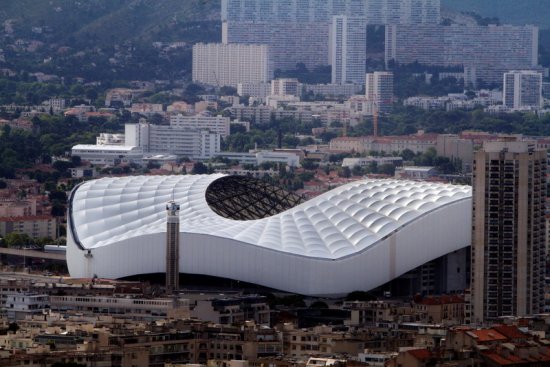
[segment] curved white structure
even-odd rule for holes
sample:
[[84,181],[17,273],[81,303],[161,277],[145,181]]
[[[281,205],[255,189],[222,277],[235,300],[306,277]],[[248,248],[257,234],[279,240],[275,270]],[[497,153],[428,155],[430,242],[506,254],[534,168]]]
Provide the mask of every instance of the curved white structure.
[[117,278],[140,274],[165,272],[166,202],[173,199],[180,204],[180,272],[185,273],[211,275],[243,281],[306,295],[340,295],[356,290],[371,290],[429,261],[470,245],[471,239],[471,187],[444,184],[395,180],[364,180],[347,184],[271,217],[254,220],[235,220],[222,217],[212,210],[205,198],[207,187],[224,175],[183,175],[179,176],[140,176],[102,179],[86,182],[75,189],[71,195],[68,238],[67,261],[71,276]]

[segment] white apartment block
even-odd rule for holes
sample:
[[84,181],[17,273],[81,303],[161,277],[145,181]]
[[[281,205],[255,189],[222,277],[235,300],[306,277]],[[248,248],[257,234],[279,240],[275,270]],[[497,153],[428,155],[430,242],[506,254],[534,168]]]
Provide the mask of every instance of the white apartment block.
[[221,152],[216,154],[216,156],[232,160],[237,161],[241,164],[248,164],[259,165],[265,162],[276,163],[282,163],[290,167],[300,167],[300,157],[298,154],[290,152],[268,151],[252,151],[248,153],[232,152]]
[[331,27],[330,40],[330,56],[332,68],[332,84],[345,84],[349,83],[358,84],[364,84],[365,80],[366,48],[366,32],[367,20],[363,17],[350,17],[342,15],[333,16]]
[[521,70],[519,71],[511,71],[504,74],[503,87],[503,105],[513,110],[538,109],[542,108],[543,104],[542,91],[542,74],[536,71],[526,70]]
[[177,128],[195,130],[207,130],[214,133],[220,134],[222,139],[230,135],[230,118],[221,116],[211,116],[204,114],[200,114],[188,116],[182,114],[170,115],[170,126]]
[[119,145],[97,145],[79,144],[72,147],[71,154],[73,156],[79,156],[83,161],[87,161],[93,164],[102,165],[108,165],[129,164],[133,163],[141,165],[144,151],[140,147]]
[[350,97],[356,94],[361,90],[362,86],[355,84],[341,84],[343,85],[335,84],[304,84],[304,93],[312,93],[315,95],[319,94],[330,97]]
[[5,311],[9,320],[11,321],[22,320],[31,315],[41,314],[49,308],[49,299],[48,295],[30,294],[21,293],[19,294],[8,295],[6,299]]
[[301,85],[296,78],[280,78],[279,79],[275,79],[271,81],[271,91],[270,95],[275,96],[295,96],[300,97],[302,93],[301,92]]
[[302,62],[309,68],[319,65],[329,65],[329,30],[333,16],[361,17],[366,19],[367,24],[381,25],[390,24],[440,24],[440,0],[271,0],[222,0],[222,43],[269,44],[274,69],[293,69],[297,63]]
[[273,72],[269,58],[269,50],[267,45],[253,44],[234,44],[212,43],[208,44],[198,43],[193,46],[193,54],[192,73],[193,81],[219,87],[226,86],[237,87],[239,83],[264,83],[268,81],[272,78]]
[[271,83],[239,83],[237,86],[237,94],[240,96],[246,96],[260,98],[266,98],[270,94],[271,88]]
[[233,118],[240,120],[249,121],[258,124],[266,124],[270,122],[272,114],[272,110],[267,106],[233,106],[235,107],[230,107],[230,111]]
[[125,138],[126,148],[138,147],[143,150],[143,153],[149,153],[170,154],[182,157],[184,156],[194,159],[207,159],[213,157],[216,153],[220,151],[221,143],[221,136],[217,133],[205,130],[183,128],[175,126],[153,125],[142,121],[137,124],[125,124]]
[[65,110],[66,106],[66,100],[62,98],[52,98],[48,100],[43,102],[43,105],[48,106],[46,107],[51,108],[54,113],[57,113],[62,111]]
[[366,86],[365,88],[367,101],[373,101],[375,109],[382,113],[388,113],[392,111],[393,99],[393,72],[388,72],[378,71],[376,72],[366,74]]
[[484,26],[458,25],[447,26],[437,25],[386,25],[385,57],[387,65],[392,61],[401,64],[417,63],[436,66],[457,66],[464,67],[465,82],[475,83],[478,78],[490,83],[500,83],[504,73],[510,70],[529,69],[536,68],[538,63],[538,28],[534,26],[514,26],[508,25],[498,26],[494,25]]
[[221,0],[221,14],[222,22],[292,22],[296,23],[305,22],[329,22],[334,15],[341,15],[365,17],[369,23],[380,25],[391,23],[418,24],[428,23],[439,24],[440,20],[440,0],[311,0]]

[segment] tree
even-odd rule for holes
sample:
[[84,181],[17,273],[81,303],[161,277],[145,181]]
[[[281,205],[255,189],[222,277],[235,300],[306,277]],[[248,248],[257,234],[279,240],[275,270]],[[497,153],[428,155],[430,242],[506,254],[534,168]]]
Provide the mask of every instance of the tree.
[[341,168],[343,169],[339,170],[338,175],[341,177],[347,178],[351,177],[351,172],[350,168],[346,166]]
[[196,162],[195,164],[194,162],[193,168],[191,173],[194,174],[207,174],[208,172],[208,167],[201,162]]
[[311,309],[328,309],[329,307],[325,302],[321,301],[315,301],[308,307]]
[[22,234],[14,232],[13,232],[6,234],[4,237],[4,242],[7,248],[19,248],[23,247],[29,243],[30,239],[30,237],[26,234]]
[[72,156],[71,159],[72,164],[76,167],[80,166],[81,164],[81,157],[79,156]]

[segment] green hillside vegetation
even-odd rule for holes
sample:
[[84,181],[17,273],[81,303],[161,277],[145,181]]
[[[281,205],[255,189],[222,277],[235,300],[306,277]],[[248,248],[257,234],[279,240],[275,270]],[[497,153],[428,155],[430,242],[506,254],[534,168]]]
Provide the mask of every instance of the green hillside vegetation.
[[518,25],[529,24],[537,25],[542,28],[550,28],[550,1],[546,0],[441,0],[442,8],[454,11],[465,12],[473,12],[485,17],[494,17],[498,18],[504,23],[514,24]]
[[70,0],[53,0],[47,1],[25,0],[4,0],[0,12],[0,22],[12,20],[14,29],[17,35],[32,35],[32,27],[45,27],[40,37],[54,39],[59,43],[80,44],[92,43],[96,46],[104,42],[119,42],[127,40],[158,41],[169,41],[182,40],[192,42],[210,38],[219,39],[221,33],[218,26],[213,26],[212,23],[219,23],[219,0],[84,0],[80,1]]

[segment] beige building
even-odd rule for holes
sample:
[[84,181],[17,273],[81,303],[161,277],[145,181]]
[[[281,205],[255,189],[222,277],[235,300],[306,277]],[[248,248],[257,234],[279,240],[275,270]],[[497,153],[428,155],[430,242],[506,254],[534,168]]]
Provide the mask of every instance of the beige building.
[[33,238],[46,238],[57,239],[57,222],[55,217],[49,216],[19,216],[17,217],[6,217],[0,218],[0,235],[4,236],[9,233],[16,232],[14,233],[25,234]]
[[0,203],[0,217],[15,217],[32,216],[36,215],[36,200],[2,200]]
[[340,137],[330,140],[330,150],[332,151],[353,152],[362,153],[366,152],[366,145],[371,139],[368,137]]
[[446,157],[452,160],[460,160],[463,172],[471,172],[472,168],[474,149],[474,145],[472,139],[462,139],[455,135],[446,134],[442,134],[437,137],[436,150],[438,156]]
[[440,324],[442,323],[447,324],[463,324],[464,320],[464,298],[459,296],[443,296],[426,297],[415,303],[414,310],[419,313],[425,314],[425,322]]
[[486,142],[481,150],[475,153],[473,176],[473,213],[471,275],[471,301],[472,323],[478,324],[493,320],[502,316],[524,316],[542,312],[544,305],[544,291],[546,243],[545,218],[544,214],[546,190],[546,170],[547,152],[534,150],[534,143],[509,138],[498,141]]
[[136,319],[157,319],[164,318],[185,319],[190,317],[189,304],[189,300],[177,298],[173,299],[162,299],[128,298],[101,296],[73,296],[66,295],[62,296],[50,296],[51,310],[70,310],[78,312],[89,312],[95,314],[107,314]]

